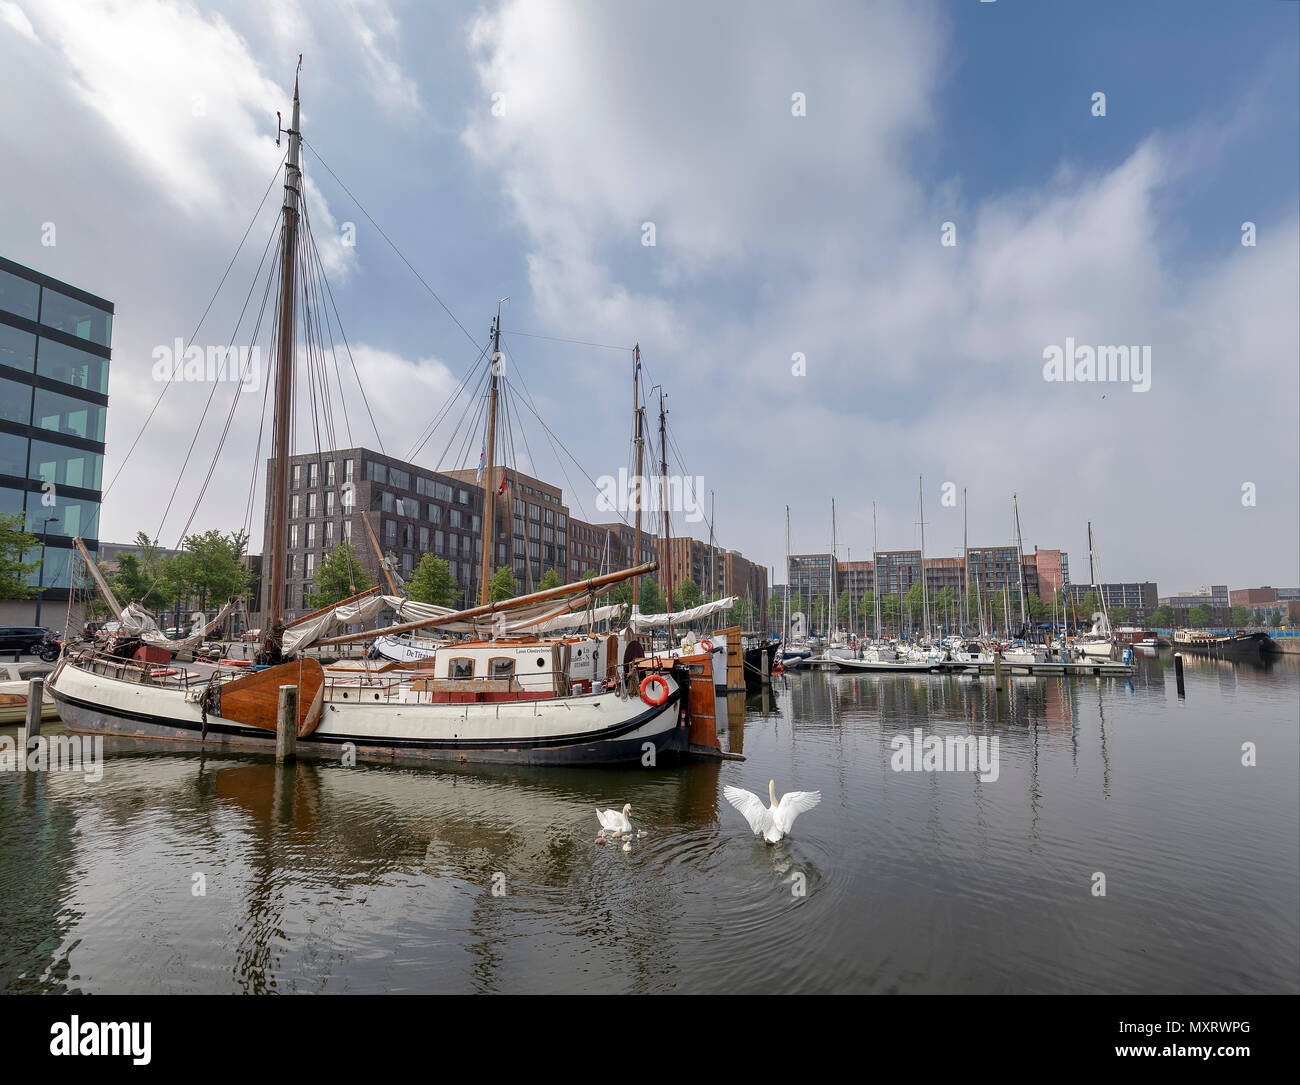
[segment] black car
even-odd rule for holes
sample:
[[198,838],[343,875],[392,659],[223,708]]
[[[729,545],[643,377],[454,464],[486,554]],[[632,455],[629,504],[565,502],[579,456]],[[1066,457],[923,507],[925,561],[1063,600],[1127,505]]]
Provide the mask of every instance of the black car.
[[0,627],[0,653],[34,653],[40,645],[52,636],[51,631],[44,627]]

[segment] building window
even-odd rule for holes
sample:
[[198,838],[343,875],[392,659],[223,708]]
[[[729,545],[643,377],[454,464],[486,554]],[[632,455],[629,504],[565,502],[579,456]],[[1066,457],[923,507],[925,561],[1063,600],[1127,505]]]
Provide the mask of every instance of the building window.
[[103,443],[106,410],[103,406],[40,388],[36,388],[31,423],[43,429]]
[[315,565],[315,553],[307,553],[305,557],[304,574],[306,578],[310,580],[314,577]]
[[424,526],[419,527],[419,549],[422,553],[428,551],[429,537],[429,529]]
[[317,516],[317,499],[318,495],[314,492],[308,493],[307,510],[307,514],[308,518]]
[[461,528],[461,515],[458,509],[452,509],[448,511],[448,526],[454,528]]
[[334,532],[334,521],[326,521],[323,526],[323,545],[327,548],[331,548],[335,545]]
[[474,673],[474,662],[472,658],[464,657],[456,657],[449,661],[448,677],[452,679],[465,679],[472,678]]
[[427,519],[432,523],[436,525],[442,522],[442,510],[441,506],[429,502],[428,507],[428,514]]
[[390,520],[384,520],[384,536],[385,544],[389,546],[395,546],[397,537],[397,526],[396,521]]
[[329,460],[326,465],[326,484],[331,487],[335,485],[336,467],[334,460]]
[[301,486],[301,465],[295,464],[291,466],[291,488],[296,489]]
[[299,527],[296,523],[289,525],[289,547],[292,549],[297,549],[299,537]]
[[112,315],[97,306],[68,296],[46,287],[42,289],[40,323],[105,347],[110,346]]
[[352,522],[349,520],[343,522],[343,532],[342,537],[344,541],[350,542],[352,531]]
[[308,522],[306,525],[306,530],[305,534],[306,546],[309,549],[314,548],[315,544],[315,528],[316,526],[314,522]]
[[327,490],[325,494],[325,512],[328,517],[334,513],[334,502],[335,494],[333,490]]
[[317,487],[319,482],[319,474],[317,461],[309,462],[308,469],[308,485],[311,489]]
[[444,532],[440,529],[435,531],[434,535],[435,539],[435,554],[442,555],[445,551],[445,539]]
[[344,479],[347,483],[353,481],[354,475],[354,460],[349,458],[344,460]]

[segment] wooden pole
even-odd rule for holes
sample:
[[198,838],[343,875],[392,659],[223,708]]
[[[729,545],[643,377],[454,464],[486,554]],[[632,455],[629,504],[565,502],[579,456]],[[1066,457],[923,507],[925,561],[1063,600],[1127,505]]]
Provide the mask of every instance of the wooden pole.
[[1000,693],[1003,690],[1004,684],[1002,664],[1003,663],[1001,650],[994,650],[994,663],[995,691]]
[[1181,698],[1185,697],[1183,658],[1181,652],[1175,652],[1173,656],[1176,681],[1177,695]]
[[[639,376],[641,365],[639,343],[634,348],[634,436],[636,451],[636,471],[633,483],[635,490],[635,507],[634,550],[631,560],[634,565],[641,560],[642,528],[643,481],[642,477],[644,440],[642,425],[642,415],[639,403]],[[639,604],[639,578],[633,578],[631,588],[633,609]]]
[[[501,357],[499,341],[500,327],[500,302],[497,317],[492,326],[492,356],[490,366],[490,383],[483,485],[484,498],[481,531],[482,548],[481,567],[480,605],[490,601],[495,523],[496,500],[494,474],[496,417],[498,401],[498,379]],[[531,556],[525,552],[526,568],[531,569]]]
[[296,759],[296,747],[298,712],[298,686],[288,684],[279,686],[276,725],[276,764],[290,763]]
[[26,707],[25,728],[25,736],[29,739],[39,736],[41,729],[41,717],[43,700],[44,678],[38,677],[31,679],[28,684],[28,698]]

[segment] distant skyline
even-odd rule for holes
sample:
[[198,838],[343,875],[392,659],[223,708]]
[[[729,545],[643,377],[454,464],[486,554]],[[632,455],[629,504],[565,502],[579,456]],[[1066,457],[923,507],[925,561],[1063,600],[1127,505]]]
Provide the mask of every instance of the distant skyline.
[[[524,409],[515,419],[519,468],[562,486],[575,516],[600,522],[595,481],[629,463],[631,344],[640,342],[648,382],[665,386],[680,469],[717,494],[717,541],[784,576],[785,505],[791,506],[791,552],[829,552],[833,496],[842,556],[871,553],[873,500],[878,502],[880,550],[918,546],[917,476],[925,476],[927,555],[961,552],[963,488],[969,493],[971,545],[1014,544],[1011,497],[1018,494],[1024,544],[1068,551],[1075,583],[1087,570],[1087,521],[1092,520],[1104,581],[1156,580],[1163,595],[1207,585],[1297,587],[1300,576],[1300,4],[965,2],[788,6],[502,2],[482,6],[342,0],[338,5],[0,0],[0,116],[8,147],[0,253],[116,303],[105,481],[113,477],[157,397],[156,350],[191,335],[277,168],[276,110],[286,125],[300,52],[308,207],[330,284],[387,453],[406,457],[477,356],[500,297],[510,362],[580,471]],[[211,385],[174,385],[104,506],[100,539],[154,534]],[[189,529],[232,529],[245,521],[262,400],[260,385],[237,412],[222,474]],[[197,343],[228,342],[280,198],[275,187]],[[415,457],[432,470],[475,465],[480,450],[451,440],[459,408]],[[203,478],[190,467],[159,540],[176,546]],[[1114,382],[1045,379],[1116,358],[1113,346],[1130,348]],[[378,445],[367,411],[353,400],[339,444]],[[219,393],[194,455],[206,464],[230,398]],[[465,328],[458,327],[377,232],[368,212]],[[294,448],[314,448],[303,399]]]

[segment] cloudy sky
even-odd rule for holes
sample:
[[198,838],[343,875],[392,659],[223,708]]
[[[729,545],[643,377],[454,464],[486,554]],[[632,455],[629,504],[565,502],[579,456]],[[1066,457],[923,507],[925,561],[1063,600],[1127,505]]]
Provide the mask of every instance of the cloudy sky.
[[[520,0],[484,5],[357,0],[198,5],[167,0],[0,0],[0,125],[5,149],[0,253],[116,302],[106,480],[117,472],[162,389],[152,376],[156,349],[193,333],[245,232],[250,235],[195,343],[248,342],[236,326],[270,230],[279,191],[255,214],[277,168],[276,110],[287,116],[299,53],[312,232],[381,436],[376,435],[344,359],[335,433],[406,456],[474,361],[501,296],[509,357],[555,441],[522,406],[514,420],[520,465],[562,485],[575,515],[601,520],[590,481],[627,464],[631,353],[639,341],[650,381],[667,389],[675,464],[715,493],[718,540],[767,565],[782,566],[787,503],[795,552],[828,550],[834,497],[840,546],[867,557],[877,501],[881,549],[916,546],[918,477],[925,476],[927,553],[956,554],[962,543],[961,491],[968,492],[972,546],[1012,542],[1011,494],[1018,494],[1025,545],[1068,549],[1076,580],[1087,574],[1087,521],[1094,522],[1104,579],[1157,579],[1163,593],[1207,583],[1297,585],[1300,464],[1300,3],[991,2],[878,4],[596,3]],[[263,401],[260,387],[241,397],[215,478],[191,520],[232,393],[194,381],[169,388],[104,505],[101,539],[159,532],[171,546],[182,531],[243,523]],[[1149,384],[1045,380],[1045,351],[1074,345],[1150,347]],[[416,459],[447,468],[458,406]],[[305,409],[298,414],[297,448],[316,447]],[[378,230],[382,229],[455,317],[454,321]],[[185,472],[179,471],[210,395],[212,402]]]

